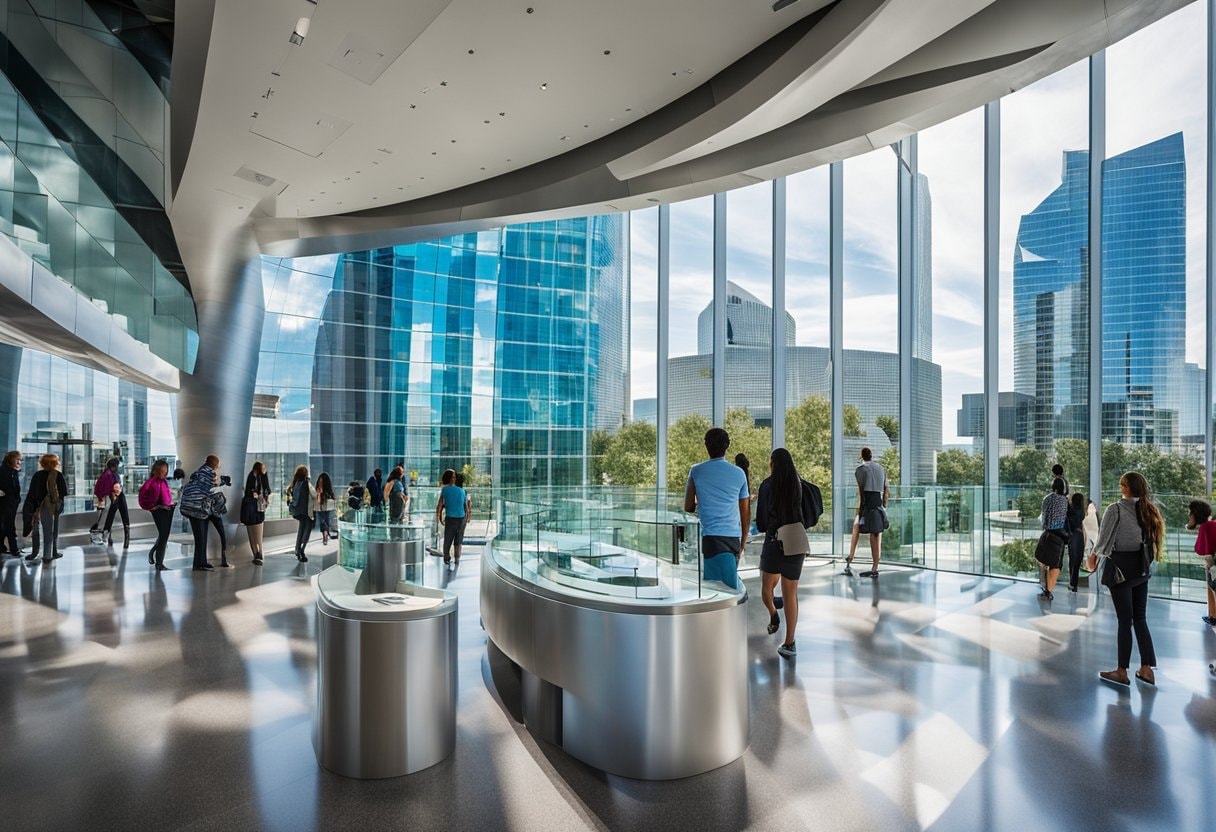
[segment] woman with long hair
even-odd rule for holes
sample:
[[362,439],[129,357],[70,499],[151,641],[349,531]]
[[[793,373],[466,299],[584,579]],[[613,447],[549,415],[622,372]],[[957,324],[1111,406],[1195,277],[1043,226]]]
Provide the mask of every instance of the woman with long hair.
[[383,489],[384,502],[389,506],[389,522],[401,522],[404,517],[408,496],[403,480],[404,470],[402,466],[396,466],[391,471]]
[[[782,601],[786,617],[784,639],[777,652],[788,659],[796,656],[795,636],[798,614],[798,583],[809,546],[804,530],[811,517],[811,510],[807,503],[809,496],[787,448],[776,448],[770,456],[770,476],[760,484],[756,501],[755,521],[758,530],[766,533],[760,559],[762,600],[770,615],[768,634],[776,633],[781,624],[774,597],[774,589],[780,579]],[[787,535],[778,533],[783,526],[801,526],[802,534]]]
[[16,517],[21,505],[21,486],[20,475],[22,464],[22,453],[17,450],[11,450],[5,454],[0,465],[0,547],[7,547],[7,550],[0,550],[0,554],[7,554],[16,557],[22,554],[17,534]]
[[271,492],[271,488],[266,467],[262,461],[255,461],[246,479],[241,512],[241,521],[245,526],[253,564],[260,565],[264,562],[263,549],[265,514]]
[[298,528],[295,552],[298,561],[307,562],[305,548],[309,540],[315,521],[316,499],[316,491],[311,482],[308,468],[300,464],[295,470],[287,491],[291,504],[290,510],[292,515],[298,521]]
[[[62,555],[56,547],[59,529],[59,518],[62,513],[68,492],[66,480],[59,470],[59,456],[47,453],[39,458],[39,470],[31,477],[23,510],[23,536],[30,536],[33,532],[35,519],[41,526],[42,561],[48,563]],[[34,561],[37,557],[37,546],[25,559]]]
[[1103,515],[1098,540],[1090,559],[1091,570],[1097,572],[1100,567],[1103,581],[1109,587],[1118,622],[1118,665],[1115,670],[1100,672],[1100,678],[1115,685],[1128,686],[1133,631],[1139,650],[1141,663],[1135,678],[1149,685],[1155,685],[1155,653],[1146,617],[1148,590],[1152,561],[1163,559],[1165,532],[1162,514],[1151,498],[1148,484],[1142,474],[1132,471],[1124,474],[1120,480],[1121,499],[1107,508]]
[[[223,483],[220,474],[221,462],[218,456],[213,454],[207,456],[203,465],[191,474],[181,492],[179,503],[181,513],[188,518],[194,542],[193,564],[191,568],[195,571],[212,571],[215,567],[209,562],[207,549],[208,543],[208,529],[213,524],[212,503],[211,493],[214,488]],[[221,540],[222,553],[226,556],[226,540]],[[222,532],[222,522],[219,526]]]
[[1043,584],[1039,597],[1049,601],[1053,599],[1053,593],[1062,565],[1063,552],[1071,532],[1068,528],[1069,499],[1065,496],[1066,484],[1062,477],[1056,477],[1052,483],[1051,490],[1043,499],[1041,513],[1041,526],[1043,530],[1051,532],[1059,538],[1059,552],[1052,555],[1051,562],[1042,562]]
[[322,472],[318,477],[316,483],[317,504],[316,513],[316,519],[317,525],[323,536],[323,545],[327,545],[331,537],[337,538],[337,522],[336,518],[337,500],[333,487],[332,481],[328,473]]

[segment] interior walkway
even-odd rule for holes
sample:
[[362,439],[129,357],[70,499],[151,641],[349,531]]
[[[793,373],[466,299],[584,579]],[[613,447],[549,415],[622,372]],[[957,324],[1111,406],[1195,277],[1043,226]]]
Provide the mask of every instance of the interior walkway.
[[[531,738],[490,687],[484,635],[478,625],[478,560],[473,551],[449,583],[460,595],[460,695],[456,754],[438,766],[407,778],[356,782],[318,770],[309,739],[315,656],[309,576],[333,562],[334,546],[311,545],[308,565],[277,554],[258,570],[238,554],[235,569],[193,574],[174,543],[168,572],[158,575],[146,564],[146,541],[126,553],[95,546],[74,547],[52,568],[7,559],[0,569],[0,821],[5,830],[129,829],[200,830],[427,829],[495,830],[664,829],[1204,830],[1216,828],[1216,681],[1206,663],[1216,658],[1216,634],[1202,624],[1198,605],[1153,600],[1149,611],[1160,662],[1159,689],[1114,690],[1098,682],[1095,672],[1114,664],[1114,622],[1109,600],[1060,592],[1050,610],[1037,602],[1033,585],[944,573],[891,570],[876,583],[807,563],[797,661],[779,659],[757,596],[748,602],[753,741],[742,760],[698,778],[649,784],[604,775]],[[427,577],[440,581],[439,563],[431,562]],[[289,550],[290,539],[267,541]]]

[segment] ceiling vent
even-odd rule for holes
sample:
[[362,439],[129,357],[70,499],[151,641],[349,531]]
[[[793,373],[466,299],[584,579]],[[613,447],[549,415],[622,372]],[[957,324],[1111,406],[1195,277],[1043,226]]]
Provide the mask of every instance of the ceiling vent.
[[247,166],[243,166],[233,174],[238,178],[248,181],[266,188],[271,188],[277,183],[277,179],[253,170]]
[[339,71],[368,85],[373,85],[383,73],[404,51],[404,46],[400,49],[386,49],[367,36],[352,31],[345,36],[329,59],[328,64]]

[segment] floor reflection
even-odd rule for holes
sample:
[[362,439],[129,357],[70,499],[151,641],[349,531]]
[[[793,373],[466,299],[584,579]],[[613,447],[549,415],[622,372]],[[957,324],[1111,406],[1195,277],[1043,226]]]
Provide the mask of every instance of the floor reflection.
[[[669,783],[645,783],[604,775],[530,735],[500,692],[506,682],[494,668],[478,618],[479,552],[471,547],[458,571],[428,558],[426,582],[453,589],[460,599],[458,738],[455,756],[411,777],[372,782],[349,781],[316,768],[310,737],[315,655],[311,577],[334,560],[331,550],[298,564],[286,538],[268,541],[266,566],[193,573],[176,543],[170,545],[165,573],[146,565],[147,541],[133,541],[130,551],[101,546],[70,547],[53,565],[9,559],[0,564],[0,723],[5,829],[134,828],[376,829],[405,826],[432,829],[848,829],[1207,828],[1204,795],[1216,752],[1216,680],[1206,669],[1216,654],[1216,634],[1201,625],[1195,605],[1153,600],[1148,609],[1160,659],[1159,688],[1108,689],[1095,677],[1115,656],[1115,623],[1108,599],[1085,591],[1041,607],[1030,583],[891,567],[877,581],[839,575],[838,564],[808,564],[802,579],[797,660],[778,658],[752,574],[747,637],[752,698],[751,747],[741,760],[703,776]],[[46,783],[55,783],[57,799],[46,800]]]

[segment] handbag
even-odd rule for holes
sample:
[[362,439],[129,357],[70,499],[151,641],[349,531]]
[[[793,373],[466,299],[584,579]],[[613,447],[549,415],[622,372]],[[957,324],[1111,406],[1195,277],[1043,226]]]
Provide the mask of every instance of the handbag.
[[776,538],[781,548],[783,555],[800,557],[809,554],[809,539],[801,522],[796,522],[780,526],[776,532]]

